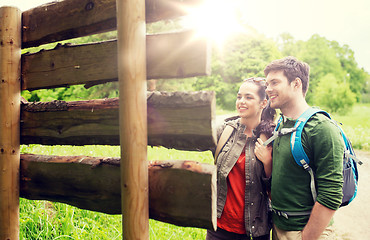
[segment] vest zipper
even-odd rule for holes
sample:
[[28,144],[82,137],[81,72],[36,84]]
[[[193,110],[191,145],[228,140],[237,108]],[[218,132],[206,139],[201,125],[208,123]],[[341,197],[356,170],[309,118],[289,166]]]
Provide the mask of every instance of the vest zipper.
[[[247,191],[248,195],[248,204],[249,205],[245,206],[247,210],[248,214],[248,223],[250,239],[252,240],[253,239],[252,234],[251,219],[251,215],[250,202],[251,198],[250,183]],[[248,150],[248,162],[246,158],[246,161],[245,161],[248,167],[247,169],[246,167],[246,171],[249,171],[249,176],[250,179],[251,174],[251,162],[252,158],[251,151],[251,139],[249,138],[247,138]],[[251,179],[248,181],[251,182]],[[246,187],[248,186],[246,183]],[[248,175],[247,173],[246,175]]]

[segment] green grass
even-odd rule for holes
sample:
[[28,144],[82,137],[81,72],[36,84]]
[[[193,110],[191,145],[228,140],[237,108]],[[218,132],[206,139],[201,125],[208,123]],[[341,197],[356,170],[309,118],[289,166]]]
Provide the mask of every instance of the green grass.
[[370,104],[368,103],[366,104],[356,104],[352,110],[352,111],[348,113],[344,116],[333,114],[332,117],[338,122],[342,123],[342,127],[344,131],[351,141],[354,148],[356,149],[360,149],[368,151],[370,150],[370,144],[369,146],[370,140]]
[[[122,221],[120,215],[110,215],[86,210],[82,210],[62,203],[54,203],[46,201],[33,201],[25,199],[20,199],[20,239],[61,239],[65,240],[70,239],[122,239]],[[341,116],[334,114],[331,116],[337,121],[343,123],[342,127],[351,140],[355,149],[370,150],[370,123],[369,119],[370,113],[370,104],[357,104],[350,113],[345,116]],[[21,153],[29,153],[51,155],[74,155],[103,156],[120,157],[120,150],[119,146],[54,146],[29,145],[27,146],[21,146]],[[160,240],[165,239],[178,240],[205,239],[206,231],[204,229],[180,227],[153,220],[150,220],[149,225],[150,240]],[[148,160],[191,160],[206,163],[212,163],[213,161],[210,151],[202,152],[195,152],[181,151],[159,147],[148,147]],[[218,114],[227,114],[231,111],[219,111]]]
[[66,204],[47,202],[49,201],[32,201],[24,199],[20,199],[20,239],[92,239],[96,240],[103,239],[120,239],[121,231],[121,218],[119,215],[115,216],[110,216],[105,214],[79,209]]

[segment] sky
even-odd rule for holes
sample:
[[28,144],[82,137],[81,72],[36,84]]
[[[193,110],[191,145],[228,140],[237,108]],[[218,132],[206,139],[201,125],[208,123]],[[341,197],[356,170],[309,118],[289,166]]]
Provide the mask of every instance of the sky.
[[[331,41],[336,41],[342,46],[346,43],[355,53],[355,58],[359,66],[363,68],[370,73],[370,0],[238,0],[243,2],[242,10],[246,23],[253,27],[259,32],[270,38],[276,39],[279,34],[287,32],[291,34],[295,40],[308,40],[313,34],[317,34]],[[0,0],[0,6],[8,5],[17,6],[23,11],[44,4],[53,0]]]

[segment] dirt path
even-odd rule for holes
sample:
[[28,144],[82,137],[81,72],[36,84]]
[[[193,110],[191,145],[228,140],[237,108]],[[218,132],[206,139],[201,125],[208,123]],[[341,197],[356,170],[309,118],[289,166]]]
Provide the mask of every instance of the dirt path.
[[368,219],[370,212],[370,185],[369,187],[370,179],[370,152],[355,150],[356,154],[362,161],[363,165],[358,166],[359,174],[359,181],[358,192],[356,198],[348,206],[341,208],[335,213],[334,220],[334,224],[336,231],[337,239],[350,240],[363,240],[370,239],[370,222]]

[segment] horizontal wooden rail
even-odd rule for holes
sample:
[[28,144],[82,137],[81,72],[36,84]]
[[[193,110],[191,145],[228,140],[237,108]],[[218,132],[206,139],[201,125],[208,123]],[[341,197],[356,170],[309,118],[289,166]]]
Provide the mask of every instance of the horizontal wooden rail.
[[[63,0],[65,1],[51,2],[23,12],[22,17],[23,35],[22,48],[34,47],[43,44],[79,37],[115,30],[116,28],[116,0]],[[187,14],[187,10],[200,4],[204,0],[146,0],[146,21],[147,23],[179,17]]]
[[[117,63],[117,41],[107,41],[92,44],[76,45],[59,45],[54,49],[31,54],[23,54],[22,59],[22,89],[35,90],[33,89],[50,88],[80,84],[92,85],[112,81],[117,81],[118,76]],[[183,78],[210,74],[210,52],[206,39],[195,38],[193,30],[175,33],[152,35],[147,36],[147,79],[179,78]]]
[[[104,158],[81,156],[53,156],[21,154],[21,169],[20,196],[28,199],[39,200],[47,200],[65,203],[81,208],[111,214],[121,214],[120,167],[120,158]],[[149,212],[150,218],[181,226],[194,227],[213,229],[216,225],[216,175],[215,166],[191,161],[155,161],[148,163],[149,179]]]
[[[102,99],[86,101],[77,101],[73,102],[57,101],[45,103],[23,103],[21,113],[21,144],[67,145],[88,145],[92,144],[103,145],[119,145],[119,132],[118,111],[119,107],[118,98],[112,99]],[[177,92],[173,93],[161,92],[151,92],[147,94],[148,128],[148,145],[187,150],[210,150],[215,148],[215,134],[212,128],[212,123],[215,118],[215,97],[214,92],[200,91],[202,92]]]

